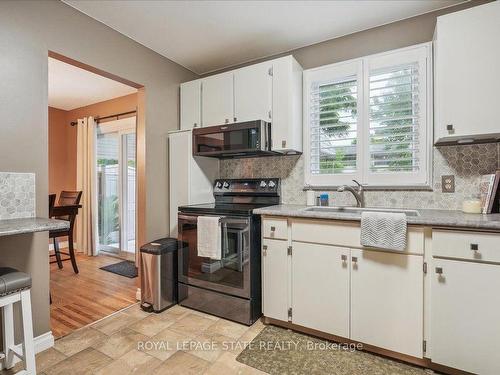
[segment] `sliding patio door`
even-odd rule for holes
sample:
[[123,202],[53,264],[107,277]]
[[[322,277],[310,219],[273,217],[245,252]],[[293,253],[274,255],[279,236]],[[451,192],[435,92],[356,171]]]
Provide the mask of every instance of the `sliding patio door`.
[[99,124],[97,131],[96,160],[98,211],[98,250],[125,256],[129,253],[135,254],[136,210],[136,136],[135,132],[136,118],[133,117]]

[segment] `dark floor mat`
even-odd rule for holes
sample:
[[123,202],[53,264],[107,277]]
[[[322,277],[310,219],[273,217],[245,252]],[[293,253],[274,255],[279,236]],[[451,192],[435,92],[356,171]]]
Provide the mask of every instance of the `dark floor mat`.
[[336,346],[332,342],[273,326],[267,326],[251,343],[247,343],[246,347],[236,360],[247,365],[273,375],[281,375],[285,374],[292,375],[312,374],[323,375],[362,375],[366,374],[375,375],[425,375],[430,373],[424,369],[358,350],[350,350]]
[[133,261],[122,261],[117,263],[105,266],[99,269],[104,270],[118,275],[123,276],[130,278],[134,278],[138,276],[138,270]]

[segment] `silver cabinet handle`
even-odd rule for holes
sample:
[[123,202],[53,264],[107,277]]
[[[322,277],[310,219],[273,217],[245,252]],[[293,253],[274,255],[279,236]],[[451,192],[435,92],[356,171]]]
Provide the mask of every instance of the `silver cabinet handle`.
[[478,244],[472,244],[471,242],[470,247],[470,249],[473,251],[478,251]]
[[266,250],[268,249],[268,246],[267,245],[263,245],[263,249]]
[[237,117],[233,117],[234,122],[237,122]]
[[441,267],[436,267],[435,270],[436,273],[440,275],[443,273],[443,268]]
[[357,257],[353,257],[351,258],[353,263],[355,263],[359,260],[358,259]]
[[196,122],[193,124],[195,128],[196,126],[197,128],[197,123]]
[[447,123],[446,128],[448,132],[452,132],[454,129],[454,128],[453,124],[448,124]]
[[225,123],[228,124],[229,123],[229,119],[225,119]]
[[345,255],[341,255],[341,260],[345,262],[346,260],[347,262],[347,256]]
[[263,247],[263,256],[267,256],[267,247],[268,249],[267,245],[263,245],[262,249]]
[[270,229],[273,233],[276,229],[275,226],[271,226]]

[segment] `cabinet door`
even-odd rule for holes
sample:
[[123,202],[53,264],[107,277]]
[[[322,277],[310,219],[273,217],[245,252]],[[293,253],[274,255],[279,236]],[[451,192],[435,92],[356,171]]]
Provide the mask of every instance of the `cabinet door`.
[[[500,325],[499,321],[500,301],[500,294],[497,289],[500,284],[500,266],[488,264],[438,259],[434,259],[430,274],[432,278],[431,303],[431,356],[433,362],[447,366],[478,374],[500,374],[500,362],[498,358],[498,344],[500,340]],[[441,268],[442,273],[437,273],[435,268]]]
[[180,126],[181,130],[188,129],[201,126],[201,80],[194,81],[183,83],[180,87]]
[[290,56],[273,60],[272,121],[272,148],[274,151],[285,152],[293,150],[302,152],[302,108],[303,104],[302,99],[302,67]]
[[170,205],[169,209],[170,229],[170,235],[176,238],[178,233],[177,219],[178,209],[179,206],[189,204],[189,174],[192,155],[187,152],[191,149],[190,145],[192,141],[191,131],[184,131],[169,134],[169,168],[170,174],[169,197]]
[[202,116],[203,126],[207,126],[222,125],[228,123],[233,122],[233,103],[234,99],[233,92],[233,73],[229,72],[206,78],[202,80]]
[[[500,87],[500,75],[498,71],[500,60],[500,4],[494,2],[437,18],[435,57],[436,116],[435,131],[437,139],[448,136],[468,136],[500,133],[497,117],[498,97],[498,87]],[[447,125],[453,125],[453,130],[447,131]]]
[[351,339],[363,342],[368,344],[420,358],[423,356],[423,256],[354,249],[351,249]]
[[284,321],[288,321],[288,279],[289,281],[288,266],[287,241],[264,239],[262,243],[262,266],[263,312],[264,316]]
[[296,324],[338,336],[349,337],[349,249],[332,246],[305,243],[293,242],[292,267],[292,322]]
[[234,121],[237,122],[257,120],[271,121],[270,117],[271,113],[272,99],[272,78],[270,74],[269,75],[272,64],[259,64],[239,69],[234,72],[234,102],[235,110]]

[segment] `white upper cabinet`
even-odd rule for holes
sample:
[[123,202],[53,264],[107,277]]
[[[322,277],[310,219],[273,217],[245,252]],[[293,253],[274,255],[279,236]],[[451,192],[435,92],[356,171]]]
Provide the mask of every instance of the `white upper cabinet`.
[[203,126],[211,126],[227,124],[234,122],[234,103],[233,76],[233,72],[229,72],[202,79],[202,116]]
[[234,106],[235,112],[233,122],[240,122],[256,120],[263,120],[269,122],[271,121],[272,100],[272,63],[263,63],[239,69],[234,72]]
[[[260,120],[271,122],[272,150],[283,153],[291,153],[302,152],[302,68],[291,55],[204,78],[181,85],[181,129],[193,128],[195,123],[201,123],[203,127],[221,125],[249,121]],[[195,108],[198,104],[196,93],[199,88],[201,92],[201,121],[193,115],[198,113]]]
[[494,2],[438,17],[435,35],[435,122],[435,143],[471,139],[490,138],[500,135],[497,110],[498,104],[498,89],[500,85],[500,47],[500,2]]
[[272,114],[272,147],[273,151],[287,152],[294,151],[302,152],[302,73],[303,69],[295,59],[291,55],[279,59],[273,60],[273,88],[272,99],[273,103]]
[[187,82],[180,85],[180,99],[181,103],[180,110],[180,130],[186,130],[201,126],[201,80],[194,80],[196,81]]

